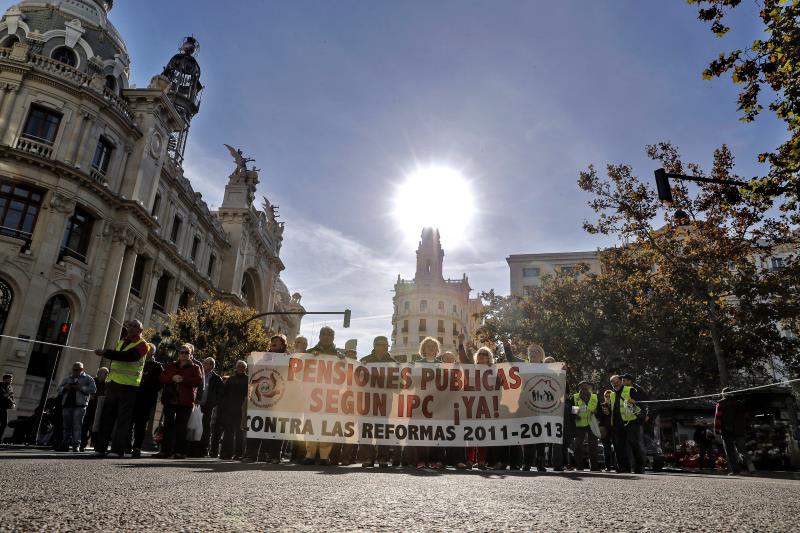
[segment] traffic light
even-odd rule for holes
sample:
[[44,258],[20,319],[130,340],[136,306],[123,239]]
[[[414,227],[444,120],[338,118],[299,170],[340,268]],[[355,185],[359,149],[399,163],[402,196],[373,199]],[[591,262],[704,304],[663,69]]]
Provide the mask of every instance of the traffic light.
[[347,309],[346,309],[344,313],[343,326],[343,328],[348,328],[350,327],[351,315],[351,310]]
[[658,195],[659,199],[663,202],[672,203],[673,199],[669,182],[669,178],[666,172],[663,168],[655,170],[655,177]]
[[60,324],[58,331],[58,344],[65,344],[68,340],[71,329],[72,324],[67,322]]

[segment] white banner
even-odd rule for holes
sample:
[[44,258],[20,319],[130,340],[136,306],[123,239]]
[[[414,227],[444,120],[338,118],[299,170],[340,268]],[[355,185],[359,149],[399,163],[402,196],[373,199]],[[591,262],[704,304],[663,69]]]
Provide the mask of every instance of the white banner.
[[248,438],[278,439],[359,444],[416,446],[489,446],[546,443],[561,443],[563,435],[565,373],[561,364],[502,363],[493,365],[364,363],[351,359],[303,354],[252,353],[249,358],[250,386],[247,416]]

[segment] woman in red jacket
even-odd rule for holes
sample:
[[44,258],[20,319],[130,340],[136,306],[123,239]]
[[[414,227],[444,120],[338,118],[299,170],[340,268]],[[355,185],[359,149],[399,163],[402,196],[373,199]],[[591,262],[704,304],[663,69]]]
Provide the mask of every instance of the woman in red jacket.
[[161,451],[156,457],[165,458],[172,456],[176,459],[182,459],[186,457],[186,438],[187,424],[195,402],[197,389],[202,381],[202,373],[199,365],[193,363],[191,359],[191,347],[185,344],[180,347],[177,361],[168,364],[160,376],[160,380],[165,386],[163,390],[161,400],[164,407],[164,436]]

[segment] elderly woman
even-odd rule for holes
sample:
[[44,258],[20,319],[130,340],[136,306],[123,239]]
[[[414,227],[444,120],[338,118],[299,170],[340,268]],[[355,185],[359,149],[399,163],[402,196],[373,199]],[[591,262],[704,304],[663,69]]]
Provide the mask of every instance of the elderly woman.
[[182,459],[186,457],[187,445],[186,436],[187,424],[196,400],[197,390],[203,378],[200,366],[192,362],[192,350],[190,345],[184,343],[179,350],[177,361],[168,364],[160,376],[161,383],[165,385],[162,397],[164,424],[164,438],[161,451],[156,457],[165,458],[172,456],[176,459]]
[[[431,365],[437,365],[441,363],[441,346],[437,339],[430,337],[425,337],[420,344],[419,349],[419,354],[412,356],[412,363],[416,364]],[[414,462],[418,469],[429,467],[438,468],[442,468],[442,461],[440,455],[439,450],[426,446],[419,446],[415,447],[408,447],[406,451],[409,455],[413,456]]]

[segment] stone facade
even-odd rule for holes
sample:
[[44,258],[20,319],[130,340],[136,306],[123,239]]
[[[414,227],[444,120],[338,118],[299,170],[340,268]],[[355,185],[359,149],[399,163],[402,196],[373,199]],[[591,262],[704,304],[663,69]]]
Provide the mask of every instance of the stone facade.
[[[280,281],[283,224],[266,198],[263,210],[253,204],[259,171],[241,164],[241,151],[227,185],[221,209],[213,213],[185,175],[181,165],[189,123],[199,108],[199,66],[192,56],[197,44],[191,37],[147,88],[129,89],[129,58],[123,41],[107,17],[111,0],[25,0],[7,10],[0,23],[0,333],[91,349],[111,345],[119,336],[123,319],[138,318],[147,326],[160,327],[168,314],[196,300],[218,298],[263,311],[303,308]],[[29,414],[37,405],[48,376],[63,377],[74,360],[82,360],[90,373],[98,367],[100,359],[88,352],[68,350],[61,354],[47,346],[0,338],[0,369],[14,374],[19,416]],[[299,327],[299,316],[264,322],[292,337]],[[62,323],[70,324],[66,331],[60,331]]]
[[457,351],[458,333],[464,333],[468,339],[477,331],[479,324],[478,314],[482,308],[480,300],[470,298],[471,287],[465,273],[461,279],[444,279],[443,274],[443,262],[444,254],[437,229],[426,228],[422,233],[418,249],[416,274],[413,280],[403,280],[399,275],[395,287],[391,354],[402,360],[407,360],[418,351],[421,340],[427,336],[437,338],[445,351]]

